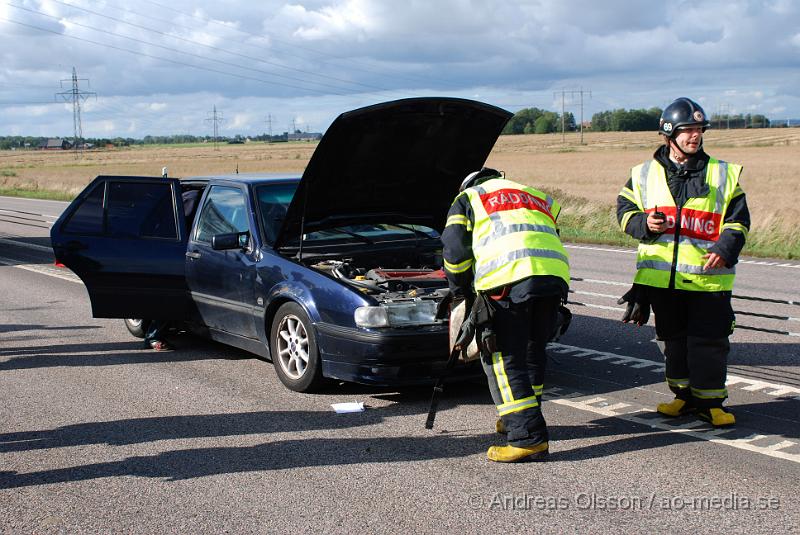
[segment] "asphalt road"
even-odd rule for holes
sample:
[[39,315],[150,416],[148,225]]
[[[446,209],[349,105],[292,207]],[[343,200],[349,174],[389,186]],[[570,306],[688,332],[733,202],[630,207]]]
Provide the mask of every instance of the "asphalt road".
[[[730,402],[739,422],[735,430],[714,430],[691,418],[666,420],[654,414],[654,405],[671,397],[663,382],[663,359],[653,341],[653,327],[622,326],[616,298],[626,290],[633,275],[634,252],[611,247],[571,246],[575,320],[568,334],[553,346],[544,412],[552,435],[551,458],[547,463],[500,465],[485,460],[486,448],[503,440],[493,432],[495,413],[483,382],[449,386],[432,432],[422,428],[431,391],[426,388],[399,391],[338,384],[315,396],[289,392],[280,384],[270,364],[243,352],[185,334],[172,339],[178,351],[155,354],[129,335],[120,320],[92,319],[85,289],[69,271],[53,267],[46,232],[64,203],[0,198],[0,533],[111,532],[236,532],[599,533],[800,532],[797,483],[800,472],[800,321],[800,305],[735,299],[738,315],[729,370]],[[735,295],[800,302],[800,263],[743,259],[739,266]],[[336,415],[330,403],[364,401],[363,413]]]

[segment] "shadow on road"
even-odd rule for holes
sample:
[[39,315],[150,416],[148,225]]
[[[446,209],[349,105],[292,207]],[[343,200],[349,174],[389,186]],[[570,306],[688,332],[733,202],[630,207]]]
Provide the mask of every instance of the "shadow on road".
[[[103,327],[94,325],[59,326],[53,326],[34,324],[0,324],[0,333],[18,332],[35,330],[52,331],[84,330],[87,329],[98,329]],[[36,308],[32,309],[23,309],[26,310],[36,310]],[[48,349],[46,348],[37,348],[40,349]],[[18,311],[22,309],[14,309]]]
[[[495,434],[475,434],[439,433],[428,436],[348,438],[318,438],[279,440],[251,446],[184,449],[143,456],[135,456],[122,460],[27,473],[0,472],[0,489],[79,481],[108,477],[131,476],[158,478],[173,481],[223,474],[291,469],[305,467],[356,465],[367,463],[399,463],[463,457],[483,453],[491,445],[499,442]],[[163,419],[159,418],[71,426],[47,432],[10,434],[0,436],[4,443],[13,447],[22,440],[33,443],[40,439],[40,447],[70,446],[88,443],[86,437],[94,436],[112,444],[115,439],[129,444],[127,436],[139,432],[147,434],[142,440],[151,440],[318,429],[340,428],[380,423],[381,414],[360,414],[354,419],[331,419],[331,413],[288,411],[228,415],[224,414]],[[633,424],[643,435],[567,450],[556,449],[551,455],[551,461],[570,462],[662,447],[696,440],[690,437]],[[613,418],[603,418],[584,426],[551,426],[551,435],[558,439],[602,437],[631,432],[630,424]]]

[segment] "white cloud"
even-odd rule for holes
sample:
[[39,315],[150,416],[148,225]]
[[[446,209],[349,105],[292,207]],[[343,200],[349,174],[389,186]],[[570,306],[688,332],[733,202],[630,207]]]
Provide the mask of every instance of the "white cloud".
[[[21,102],[50,102],[76,66],[81,90],[98,92],[98,99],[85,102],[87,137],[114,124],[121,135],[211,132],[207,117],[214,103],[226,114],[225,132],[257,135],[267,129],[266,118],[272,116],[274,133],[290,130],[292,121],[321,132],[342,111],[394,98],[427,95],[449,95],[480,99],[515,110],[526,105],[555,109],[553,91],[582,87],[593,90],[585,105],[585,115],[608,108],[663,106],[679,95],[695,96],[711,113],[723,105],[742,110],[758,109],[800,117],[800,4],[789,0],[636,1],[632,0],[521,0],[517,1],[421,0],[311,0],[205,3],[200,7],[188,0],[174,0],[168,9],[153,9],[151,4],[126,0],[67,5],[49,0],[16,0],[29,12],[0,3],[0,108],[7,131],[71,131],[71,107],[42,105],[36,114],[20,115],[9,111]],[[1,21],[6,17],[26,23],[28,27]]]

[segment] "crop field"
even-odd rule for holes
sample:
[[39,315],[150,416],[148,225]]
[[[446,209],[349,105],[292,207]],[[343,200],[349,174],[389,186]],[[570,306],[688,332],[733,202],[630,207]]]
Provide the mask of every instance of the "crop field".
[[[501,136],[486,164],[504,170],[507,176],[550,193],[565,207],[560,222],[565,239],[608,243],[631,244],[616,227],[614,206],[617,193],[627,179],[630,168],[650,157],[661,139],[653,132],[613,133],[585,133],[583,145],[578,133],[541,135]],[[304,169],[317,144],[311,143],[250,143],[235,145],[220,144],[216,151],[212,144],[184,146],[159,146],[87,151],[79,157],[68,151],[0,151],[0,194],[37,195],[55,198],[69,198],[75,195],[94,177],[101,174],[113,174],[158,176],[165,165],[171,176],[182,177],[236,172],[298,172]],[[705,137],[705,149],[714,157],[742,164],[744,168],[741,183],[747,195],[753,223],[746,254],[800,259],[800,208],[792,195],[800,186],[800,128],[747,130],[709,130]]]

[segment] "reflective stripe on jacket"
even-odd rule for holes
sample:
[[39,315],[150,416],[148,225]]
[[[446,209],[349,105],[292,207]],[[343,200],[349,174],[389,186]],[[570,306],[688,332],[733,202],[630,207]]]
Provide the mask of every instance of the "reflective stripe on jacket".
[[735,268],[721,267],[703,271],[706,261],[703,257],[718,239],[722,230],[724,217],[728,206],[737,188],[742,166],[710,158],[708,163],[705,178],[710,190],[705,197],[689,198],[681,208],[677,207],[668,186],[665,170],[655,159],[634,167],[631,172],[633,200],[642,211],[649,214],[657,210],[665,214],[668,228],[652,242],[640,242],[637,257],[637,273],[633,282],[656,287],[669,288],[671,276],[674,270],[674,289],[697,291],[729,291],[733,288]]
[[474,286],[477,291],[489,290],[536,275],[554,275],[560,277],[569,285],[569,267],[568,256],[559,238],[555,221],[560,211],[560,205],[550,197],[536,189],[503,179],[491,179],[479,185],[465,190],[462,194],[467,196],[474,215],[472,230],[472,247],[474,258]]

